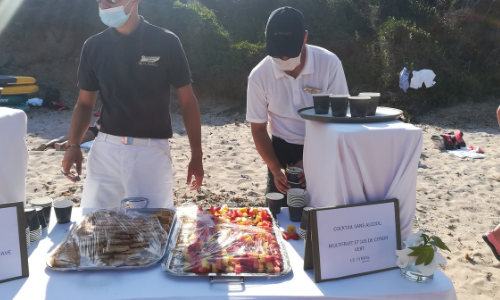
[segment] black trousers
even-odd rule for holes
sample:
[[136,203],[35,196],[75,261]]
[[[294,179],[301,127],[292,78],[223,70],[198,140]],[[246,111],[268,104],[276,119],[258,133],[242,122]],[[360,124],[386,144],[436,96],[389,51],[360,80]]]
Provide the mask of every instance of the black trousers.
[[[274,136],[272,136],[272,143],[274,151],[282,168],[286,169],[286,166],[294,165],[303,159],[303,145],[293,144],[289,143],[282,139]],[[272,173],[268,167],[268,181],[267,186],[266,193],[281,193],[277,188],[274,181],[274,177]],[[282,203],[282,206],[287,206],[286,201]],[[286,200],[286,193],[285,198]]]

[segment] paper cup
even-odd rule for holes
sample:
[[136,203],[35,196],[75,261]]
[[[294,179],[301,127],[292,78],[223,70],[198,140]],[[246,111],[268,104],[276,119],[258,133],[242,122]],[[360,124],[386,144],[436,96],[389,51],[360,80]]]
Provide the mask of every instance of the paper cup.
[[349,96],[349,101],[351,117],[356,118],[362,118],[366,117],[368,112],[369,102],[371,99],[371,97],[363,96]]
[[70,222],[73,204],[73,202],[69,200],[64,200],[60,201],[56,201],[53,205],[57,220],[58,223],[62,224]]
[[329,94],[316,94],[314,95],[313,96],[313,100],[315,112],[317,114],[328,114],[329,110],[330,103]]
[[295,222],[300,222],[304,206],[299,207],[289,206],[289,213],[290,221]]
[[37,230],[40,226],[40,224],[37,213],[34,207],[26,207],[25,210],[25,214],[27,222],[31,231]]
[[291,182],[295,183],[299,183],[299,177],[298,177],[302,172],[303,174],[303,169],[296,167],[290,167],[286,169],[286,176],[288,181]]
[[307,194],[305,190],[300,188],[292,188],[288,190],[287,195],[287,203],[289,207],[292,206],[296,207],[301,206],[305,207],[306,206],[306,202]]
[[331,114],[334,117],[345,117],[347,113],[348,105],[349,104],[348,99],[349,95],[330,95]]
[[369,102],[367,116],[375,116],[379,101],[380,97],[380,93],[366,92],[362,92],[364,93],[359,93],[359,96],[367,96],[371,98]]
[[313,207],[305,207],[303,210],[301,220],[300,229],[304,231],[307,231],[308,223],[309,213],[312,208]]
[[45,218],[44,212],[42,207],[35,207],[35,209],[37,213],[40,225],[41,225],[43,231],[47,226],[47,224]]
[[270,212],[276,215],[280,213],[281,211],[281,205],[283,198],[284,200],[284,195],[280,193],[268,193],[266,196],[266,198]]
[[288,182],[292,189],[293,188],[302,188],[302,185],[300,183],[290,182],[290,181]]
[[49,197],[44,197],[42,198],[38,198],[31,200],[31,205],[34,206],[38,206],[42,207],[47,225],[49,224],[50,220],[52,207],[53,199]]

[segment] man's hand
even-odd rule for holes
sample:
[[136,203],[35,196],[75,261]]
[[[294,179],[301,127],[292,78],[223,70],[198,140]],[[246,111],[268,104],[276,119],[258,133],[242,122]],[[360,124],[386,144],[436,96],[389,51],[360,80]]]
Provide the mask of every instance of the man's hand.
[[[203,182],[204,176],[203,164],[202,159],[202,154],[193,154],[190,161],[188,168],[188,175],[186,184],[191,185],[190,190],[196,190],[201,187]],[[195,178],[194,182],[192,179],[193,175]]]
[[[196,190],[202,186],[204,174],[202,158],[203,158],[201,143],[201,119],[197,100],[193,92],[191,84],[176,90],[178,97],[185,127],[188,137],[192,153],[190,162],[188,166],[188,173],[187,184],[191,186],[190,190]],[[196,177],[194,181],[192,181],[192,176]]]
[[283,169],[279,169],[272,171],[274,178],[275,185],[276,187],[281,193],[286,194],[287,192],[291,187],[288,182],[287,178],[285,174],[285,170]]
[[[96,102],[98,91],[91,92],[80,90],[79,98],[73,112],[68,140],[67,144],[71,145],[73,144],[80,145],[83,138],[90,124],[92,111]],[[68,174],[72,174],[71,169],[74,164],[76,164],[76,168],[78,175],[81,175],[83,156],[80,147],[69,147],[65,153],[62,163],[63,173]],[[76,180],[66,175],[66,176],[71,182],[76,182]]]
[[[71,147],[66,150],[62,163],[63,171],[63,172],[67,174],[72,174],[71,169],[74,164],[76,164],[76,169],[78,176],[79,174],[80,177],[82,168],[83,156],[80,148],[76,147]],[[76,180],[70,177],[66,176],[70,181],[75,182],[76,182]]]
[[[299,180],[299,184],[303,185],[302,186],[302,187],[306,187],[306,183],[305,172],[302,172],[302,173],[298,175]],[[303,164],[303,160],[302,160],[298,162],[293,166],[303,169],[301,170],[304,170]]]

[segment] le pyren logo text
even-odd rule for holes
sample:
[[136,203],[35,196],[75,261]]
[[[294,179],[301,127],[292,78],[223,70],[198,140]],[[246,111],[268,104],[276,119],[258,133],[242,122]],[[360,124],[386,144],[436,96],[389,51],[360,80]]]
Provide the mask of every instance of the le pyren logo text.
[[140,60],[139,65],[146,66],[151,66],[155,67],[158,66],[158,61],[159,61],[161,57],[151,56],[145,56],[143,55]]
[[10,256],[11,254],[11,250],[1,250],[0,253],[0,257],[5,256]]

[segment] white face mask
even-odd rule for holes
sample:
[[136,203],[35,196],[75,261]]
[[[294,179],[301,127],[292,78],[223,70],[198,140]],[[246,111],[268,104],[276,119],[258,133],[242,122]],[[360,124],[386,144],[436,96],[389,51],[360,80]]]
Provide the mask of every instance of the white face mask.
[[101,19],[104,24],[110,27],[116,28],[122,26],[128,19],[130,16],[130,12],[129,15],[125,14],[125,6],[129,4],[130,0],[124,6],[120,6],[107,9],[99,9],[99,14]]
[[278,69],[284,71],[291,71],[295,69],[296,67],[300,65],[300,61],[301,55],[300,53],[299,56],[294,58],[289,58],[288,60],[284,61],[282,59],[278,58],[271,57],[274,66]]

